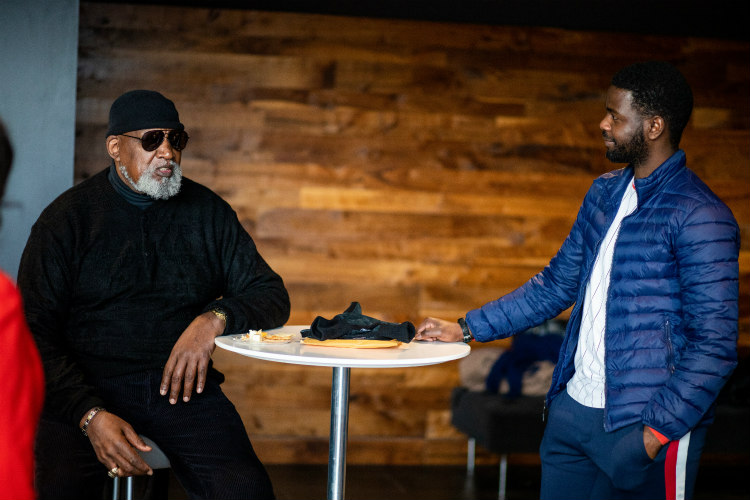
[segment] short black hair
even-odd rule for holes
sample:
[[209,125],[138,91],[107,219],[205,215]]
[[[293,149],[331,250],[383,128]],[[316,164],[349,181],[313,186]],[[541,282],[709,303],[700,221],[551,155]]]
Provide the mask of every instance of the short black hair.
[[683,131],[687,124],[691,115],[693,107],[693,94],[690,86],[684,76],[676,67],[669,63],[661,61],[648,61],[635,63],[624,68],[614,75],[611,82],[613,86],[631,92],[633,104],[643,117],[660,115],[667,124],[671,144],[676,150],[679,146]]
[[13,152],[10,140],[1,121],[0,124],[0,199],[1,199],[5,189],[7,179],[9,175],[11,165],[13,158]]

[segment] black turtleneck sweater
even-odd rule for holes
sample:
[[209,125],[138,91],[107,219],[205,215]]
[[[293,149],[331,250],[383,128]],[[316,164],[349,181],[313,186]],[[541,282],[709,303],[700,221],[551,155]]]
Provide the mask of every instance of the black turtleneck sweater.
[[121,179],[117,173],[116,168],[113,161],[108,171],[108,180],[118,194],[120,194],[125,200],[143,210],[149,207],[154,203],[154,199],[147,195],[139,192],[134,191]]
[[77,424],[86,411],[96,405],[106,406],[94,389],[96,379],[163,367],[178,337],[195,317],[218,306],[228,314],[226,333],[281,326],[289,318],[290,300],[281,278],[268,266],[229,205],[206,187],[184,178],[179,194],[168,200],[159,200],[142,209],[122,198],[108,178],[110,169],[106,169],[62,194],[45,209],[32,229],[20,264],[18,284],[23,296],[27,319],[42,356],[47,383],[45,415]]

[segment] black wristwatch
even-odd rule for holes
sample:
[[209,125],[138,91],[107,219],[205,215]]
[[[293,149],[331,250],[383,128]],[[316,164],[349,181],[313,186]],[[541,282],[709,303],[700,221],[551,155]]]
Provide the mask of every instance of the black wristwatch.
[[464,318],[459,318],[457,321],[460,326],[462,330],[463,335],[463,339],[462,339],[464,343],[468,343],[474,339],[474,338]]

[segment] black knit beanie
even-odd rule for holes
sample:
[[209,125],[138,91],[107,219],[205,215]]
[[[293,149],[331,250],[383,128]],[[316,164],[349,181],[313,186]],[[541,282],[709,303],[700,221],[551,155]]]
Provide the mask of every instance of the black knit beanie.
[[134,90],[125,93],[116,99],[112,104],[109,115],[109,125],[106,136],[117,135],[138,130],[158,128],[184,130],[184,125],[180,122],[177,110],[173,102],[156,91],[144,90]]

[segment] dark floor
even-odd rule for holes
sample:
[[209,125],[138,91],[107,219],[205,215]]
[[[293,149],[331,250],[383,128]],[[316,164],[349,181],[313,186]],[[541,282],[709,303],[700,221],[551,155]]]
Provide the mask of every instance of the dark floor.
[[[459,466],[365,466],[349,465],[347,469],[347,479],[344,493],[347,500],[494,500],[498,498],[499,469],[493,466],[478,466],[472,477],[467,477],[466,468]],[[277,500],[326,500],[327,467],[323,465],[269,465],[267,468],[273,482]],[[741,465],[729,464],[710,464],[702,465],[696,485],[694,500],[750,500],[749,466],[745,460]],[[506,499],[512,500],[537,499],[541,472],[538,466],[508,464]],[[170,474],[168,490],[170,500],[180,500],[186,498],[179,485]]]

